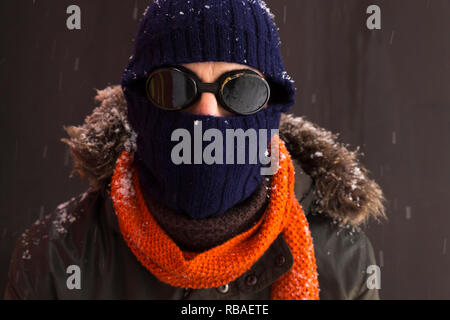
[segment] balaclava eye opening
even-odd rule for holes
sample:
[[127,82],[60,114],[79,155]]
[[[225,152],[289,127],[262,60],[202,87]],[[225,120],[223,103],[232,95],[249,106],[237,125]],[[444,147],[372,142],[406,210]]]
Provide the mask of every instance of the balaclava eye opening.
[[[294,103],[295,89],[292,81],[285,71],[281,56],[279,35],[271,13],[262,0],[164,0],[152,2],[146,11],[137,35],[134,52],[122,77],[122,86],[128,106],[128,120],[138,135],[136,152],[134,156],[142,187],[154,197],[175,211],[197,219],[221,215],[233,206],[249,197],[262,181],[261,163],[249,164],[247,157],[245,164],[174,164],[170,153],[178,142],[171,141],[171,134],[178,129],[185,129],[193,138],[201,124],[202,133],[209,129],[219,130],[225,138],[227,129],[258,130],[267,129],[267,145],[270,140],[271,129],[278,129],[281,113],[288,111]],[[271,87],[271,97],[268,108],[249,116],[218,117],[161,110],[150,103],[146,96],[145,81],[152,71],[163,65],[176,65],[198,62],[220,62],[237,63],[255,68],[264,74]],[[208,142],[203,142],[203,149],[207,146]],[[247,155],[249,143],[245,143]]]

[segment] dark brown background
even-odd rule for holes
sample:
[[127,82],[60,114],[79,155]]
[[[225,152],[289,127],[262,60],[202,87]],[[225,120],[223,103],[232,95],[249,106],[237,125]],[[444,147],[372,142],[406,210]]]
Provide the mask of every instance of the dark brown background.
[[[394,0],[384,1],[344,0],[272,0],[267,2],[276,16],[281,35],[286,68],[296,81],[298,93],[294,112],[335,132],[341,132],[340,140],[355,148],[359,145],[365,154],[361,161],[372,171],[372,177],[382,186],[387,198],[389,221],[381,225],[371,224],[366,231],[373,243],[381,272],[382,288],[380,292],[383,299],[450,299],[450,219],[447,202],[450,197],[449,179],[450,147],[450,0]],[[11,251],[18,236],[39,217],[52,211],[59,204],[84,191],[88,186],[77,178],[69,179],[71,164],[68,151],[59,139],[64,136],[63,125],[80,124],[93,107],[94,88],[100,89],[110,84],[117,84],[130,55],[138,23],[148,0],[80,1],[21,0],[0,2],[0,135],[2,150],[0,164],[0,294],[4,290]],[[71,4],[80,5],[82,12],[82,31],[69,31],[66,27],[66,8]],[[366,8],[372,4],[380,5],[382,12],[382,29],[371,31],[366,28]]]

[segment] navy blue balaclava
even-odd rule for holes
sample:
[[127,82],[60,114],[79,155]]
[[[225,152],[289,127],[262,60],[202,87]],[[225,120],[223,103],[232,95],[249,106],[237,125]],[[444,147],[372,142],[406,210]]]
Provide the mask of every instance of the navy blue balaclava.
[[[137,35],[134,52],[122,77],[122,86],[128,105],[128,120],[137,134],[137,150],[134,156],[142,187],[151,195],[176,212],[198,219],[217,216],[222,214],[251,195],[262,182],[261,163],[250,164],[247,156],[245,164],[226,164],[226,146],[223,153],[224,164],[175,164],[171,158],[172,150],[179,142],[171,141],[172,133],[177,129],[185,129],[194,137],[195,126],[201,125],[202,132],[212,128],[219,130],[225,138],[227,129],[257,130],[268,129],[267,139],[269,143],[272,129],[278,129],[281,113],[287,112],[294,103],[295,88],[292,81],[285,71],[281,56],[279,35],[271,13],[264,2],[259,0],[159,0],[152,3],[146,10]],[[206,115],[196,115],[178,111],[169,111],[158,109],[146,98],[145,83],[149,74],[161,66],[210,61],[238,63],[252,67],[262,72],[272,88],[268,108],[249,116],[218,117]],[[203,149],[211,142],[203,142]],[[246,155],[250,146],[246,143]]]

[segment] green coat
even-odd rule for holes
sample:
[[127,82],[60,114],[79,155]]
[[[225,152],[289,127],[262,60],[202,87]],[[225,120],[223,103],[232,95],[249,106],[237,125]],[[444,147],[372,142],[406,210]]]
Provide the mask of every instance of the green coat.
[[[126,121],[126,104],[120,87],[111,87],[99,92],[97,99],[100,104],[82,127],[71,127],[67,129],[71,139],[63,139],[71,148],[76,170],[90,181],[91,187],[88,191],[63,204],[32,226],[19,238],[11,260],[8,283],[5,294],[5,299],[269,299],[271,284],[291,269],[293,261],[292,254],[281,234],[266,252],[248,271],[232,282],[219,288],[195,290],[173,287],[160,281],[141,265],[126,244],[120,232],[110,196],[106,191],[118,156],[126,148],[133,148],[136,136]],[[335,141],[335,136],[303,118],[283,115],[280,125],[280,136],[284,141],[296,167],[296,195],[306,215],[313,240],[319,277],[320,299],[379,299],[378,289],[369,289],[367,267],[376,264],[373,248],[369,240],[360,227],[371,217],[378,218],[384,216],[383,195],[378,185],[368,177],[367,170],[357,161],[357,152],[351,152],[345,146]],[[67,268],[73,264],[79,267],[81,288],[69,289]],[[99,128],[104,138],[99,139]]]

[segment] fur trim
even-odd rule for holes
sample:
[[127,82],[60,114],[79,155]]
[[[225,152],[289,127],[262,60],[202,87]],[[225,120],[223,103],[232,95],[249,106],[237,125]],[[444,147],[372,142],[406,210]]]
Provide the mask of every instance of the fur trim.
[[[378,184],[368,178],[369,171],[357,161],[358,151],[351,151],[343,144],[336,142],[337,134],[333,134],[302,118],[291,115],[282,115],[279,132],[292,158],[298,162],[306,174],[312,178],[317,201],[317,212],[328,215],[341,224],[356,227],[367,221],[371,216],[377,220],[385,217],[384,196]],[[82,126],[74,127],[64,127],[70,138],[61,140],[69,145],[74,164],[71,176],[76,172],[89,180],[92,190],[98,190],[108,183],[113,173],[117,159],[123,150],[132,151],[136,150],[136,134],[132,129],[127,120],[127,104],[120,86],[113,86],[97,92],[96,101],[101,104],[86,119]]]
[[76,126],[63,127],[70,138],[60,140],[69,146],[74,165],[71,176],[77,171],[83,179],[87,178],[90,184],[91,190],[95,191],[101,189],[103,185],[107,184],[113,173],[116,162],[123,150],[132,151],[136,150],[136,134],[128,123],[126,102],[122,91],[119,85],[102,90],[98,90],[95,100],[101,104],[85,119],[85,123],[81,126]]
[[326,213],[343,225],[357,226],[366,222],[371,217],[379,220],[386,217],[383,203],[385,199],[379,185],[368,177],[369,171],[358,162],[359,148],[355,151],[351,151],[343,144],[336,141],[338,134],[333,134],[313,123],[305,120],[301,117],[295,117],[291,115],[282,115],[280,126],[280,136],[285,143],[293,159],[297,160],[304,172],[310,176],[314,182],[314,189],[317,199],[317,213]]

